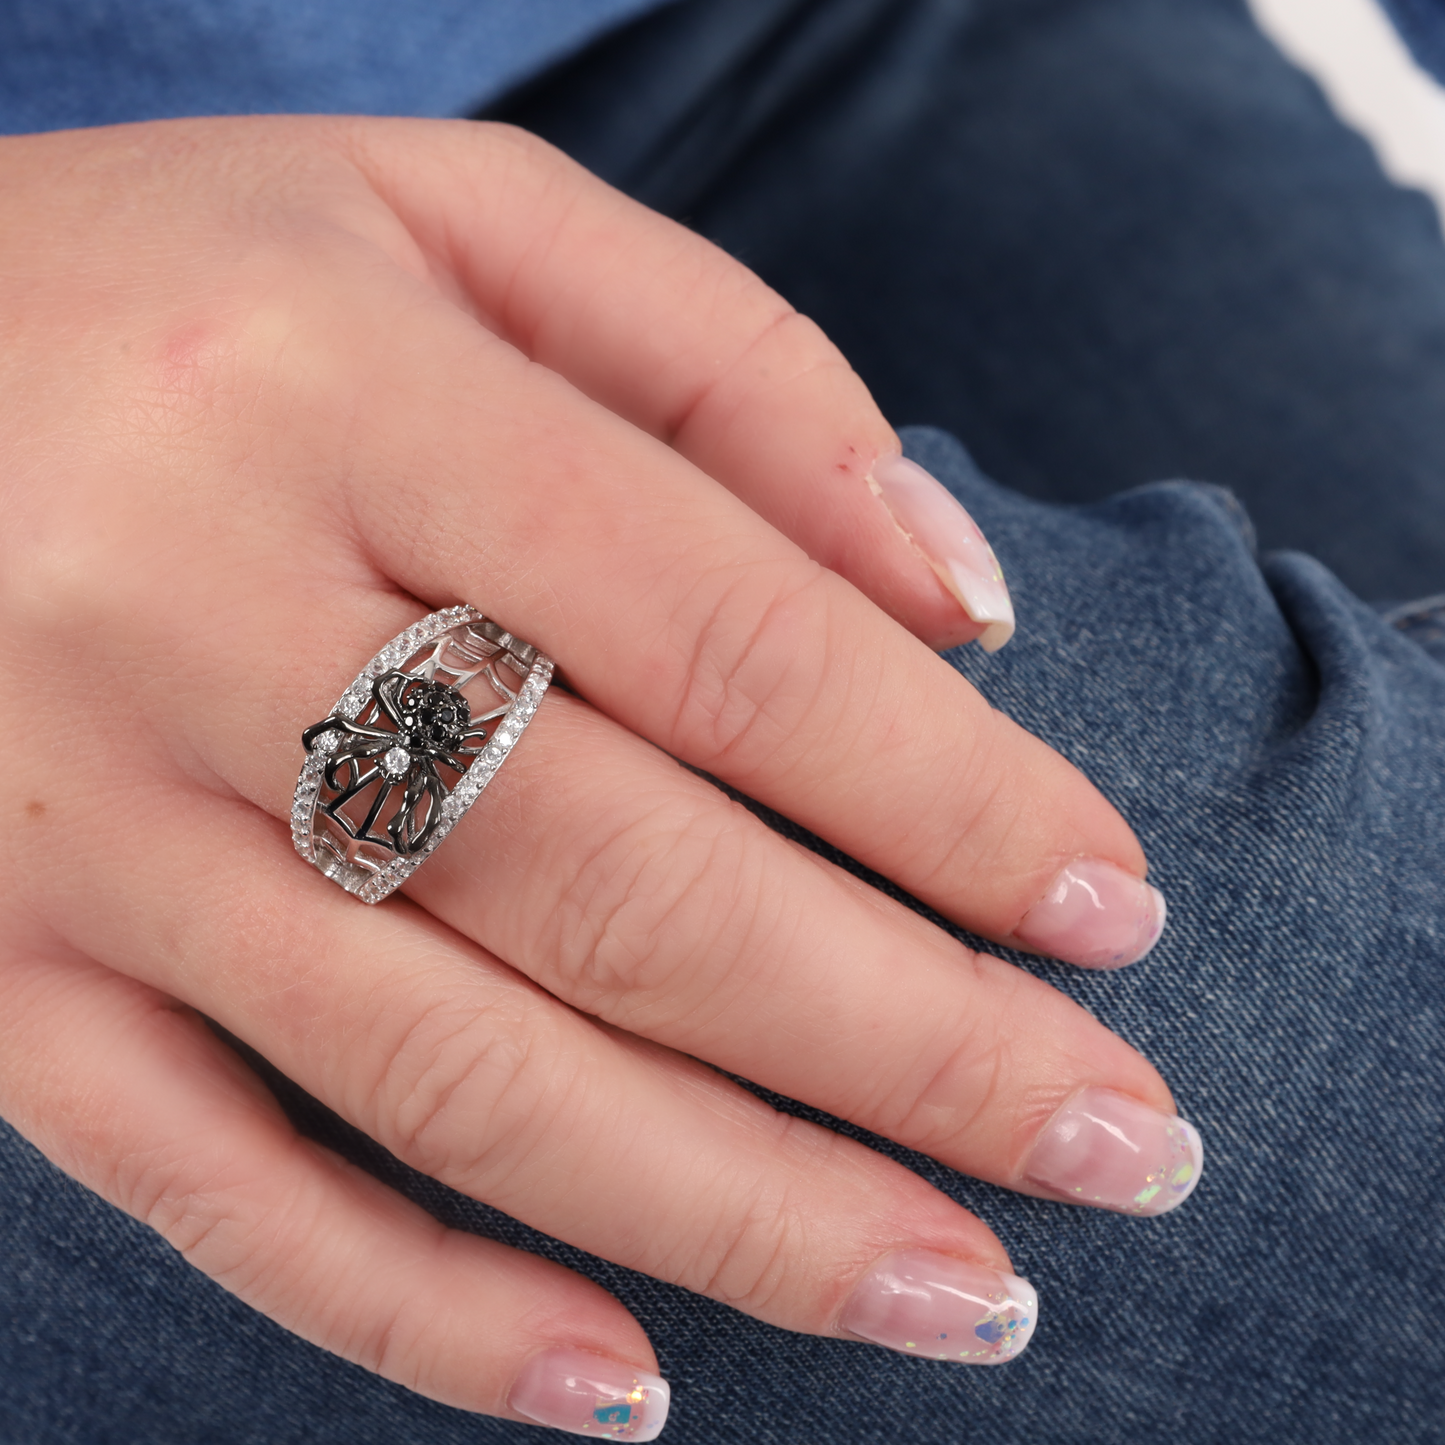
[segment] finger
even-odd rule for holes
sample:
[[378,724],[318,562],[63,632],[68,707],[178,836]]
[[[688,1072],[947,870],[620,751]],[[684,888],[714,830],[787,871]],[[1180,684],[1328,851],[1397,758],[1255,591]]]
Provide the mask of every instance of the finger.
[[[1053,1114],[1083,1089],[1111,1089],[1172,1120],[1170,1095],[1156,1071],[1129,1046],[1056,990],[1008,965],[975,955],[904,907],[781,838],[742,808],[581,702],[554,691],[480,802],[406,888],[431,911],[578,1008],[911,1145],[979,1178],[1039,1192],[1028,1162]],[[293,786],[252,743],[254,725],[232,738],[231,779],[276,816],[287,816]],[[237,716],[285,723],[293,686],[310,686],[257,667],[229,700]],[[193,705],[197,729],[208,730],[222,700],[201,695]],[[348,613],[401,611],[402,604],[357,598]],[[258,654],[266,647],[264,628],[248,641]],[[401,620],[389,615],[376,621],[379,635]]]
[[161,993],[54,947],[45,954],[8,952],[0,968],[0,1111],[65,1171],[162,1234],[189,1261],[234,1294],[313,1343],[443,1403],[488,1414],[533,1419],[558,1396],[567,1356],[578,1353],[594,1373],[612,1378],[622,1399],[639,1379],[648,1387],[647,1412],[659,1429],[668,1404],[648,1342],[631,1314],[596,1285],[551,1262],[448,1228],[358,1169],[296,1134],[260,1083],[195,1015]]
[[[576,1007],[909,1144],[977,1177],[1037,1193],[1058,1193],[1034,1166],[1034,1151],[1054,1115],[1084,1090],[1106,1090],[1132,1100],[1156,1121],[1157,1147],[1168,1154],[1172,1105],[1162,1079],[1136,1052],[1053,988],[996,960],[977,957],[916,915],[775,835],[750,814],[587,706],[558,692],[549,697],[484,798],[408,887],[432,911]],[[261,739],[284,729],[296,693],[314,686],[293,663],[239,670],[227,663],[209,684],[199,654],[182,734],[190,748],[221,756],[230,782],[281,818],[289,812],[292,786]],[[1147,1152],[1137,1156],[1139,1182],[1125,1193],[1070,1176],[1069,1197],[1128,1208],[1159,1161]],[[377,633],[395,631],[407,604],[362,594],[332,599],[348,620],[374,615]],[[229,641],[242,654],[263,655],[282,621],[268,618],[251,632],[240,604],[233,608]],[[1164,1194],[1150,1213],[1179,1200]]]
[[[1127,825],[1077,770],[986,703],[955,671],[686,462],[515,354],[448,307],[417,306],[389,318],[388,344],[406,358],[405,372],[355,378],[359,400],[346,505],[382,569],[414,595],[442,604],[465,596],[559,659],[570,681],[604,712],[668,751],[779,810],[984,937],[1100,968],[1131,962],[1152,948],[1163,925],[1162,898],[1142,881],[1145,860]],[[355,329],[337,305],[333,330]]]
[[1085,1088],[1112,1090],[1172,1119],[1172,1100],[1158,1072],[1130,1046],[1050,985],[999,960],[974,953],[910,910],[774,833],[741,807],[573,698],[550,697],[476,809],[406,886],[412,897],[576,1007],[911,1146],[975,1177],[1039,1194],[1031,1180],[1030,1153],[1056,1112]]
[[[86,402],[104,418],[123,417],[127,447],[53,457],[39,439],[17,442],[17,474],[45,479],[59,471],[85,504],[48,517],[45,545],[25,550],[24,565],[40,568],[26,596],[58,596],[57,611],[148,656],[153,641],[203,611],[211,670],[235,666],[223,643],[245,592],[278,589],[289,609],[278,635],[308,656],[347,648],[350,626],[310,627],[343,587],[404,588],[439,605],[466,596],[560,658],[573,681],[605,712],[668,750],[776,807],[984,936],[1091,964],[1120,963],[1145,951],[1163,920],[1157,897],[1142,884],[1143,858],[1125,824],[1076,771],[993,712],[956,674],[705,475],[483,329],[416,275],[428,268],[413,239],[350,171],[325,190],[330,225],[291,210],[273,218],[279,239],[216,282],[186,277],[182,302],[117,364],[86,372]],[[211,488],[206,508],[192,506],[198,465]],[[223,778],[234,747],[207,759]],[[96,310],[123,303],[101,286]],[[150,506],[168,525],[139,527]],[[274,746],[309,720],[293,716]],[[148,183],[116,160],[121,179]],[[80,582],[99,568],[103,589]]]
[[724,251],[602,183],[554,148],[523,132],[500,126],[415,127],[402,124],[356,130],[355,154],[423,247],[455,272],[469,296],[501,334],[600,403],[676,448],[826,567],[842,575],[931,646],[949,647],[985,634],[999,646],[1012,630],[1012,613],[981,535],[950,495],[925,474],[897,470],[898,440],[857,375],[823,332]]
[[[285,829],[240,803],[196,810],[157,784],[145,797],[120,799],[145,818],[146,862],[90,841],[67,873],[55,873],[41,903],[62,920],[70,942],[91,933],[128,973],[173,985],[174,992],[261,1050],[286,1073],[415,1167],[582,1248],[713,1296],[787,1328],[839,1335],[843,1310],[885,1287],[874,1278],[880,1262],[910,1251],[946,1257],[1006,1295],[1007,1255],[981,1223],[898,1164],[814,1125],[785,1117],[697,1063],[600,1027],[555,1001],[408,904],[364,910],[316,874],[284,859]],[[243,883],[229,869],[248,858]],[[175,827],[183,817],[191,824],[183,843]]]

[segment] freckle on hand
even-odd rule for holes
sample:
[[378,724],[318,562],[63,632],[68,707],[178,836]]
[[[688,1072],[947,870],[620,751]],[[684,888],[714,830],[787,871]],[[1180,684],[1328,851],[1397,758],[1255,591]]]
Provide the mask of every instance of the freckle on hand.
[[38,819],[44,816],[46,812],[46,805],[43,801],[37,800],[31,800],[25,804],[25,812],[28,818],[34,819]]

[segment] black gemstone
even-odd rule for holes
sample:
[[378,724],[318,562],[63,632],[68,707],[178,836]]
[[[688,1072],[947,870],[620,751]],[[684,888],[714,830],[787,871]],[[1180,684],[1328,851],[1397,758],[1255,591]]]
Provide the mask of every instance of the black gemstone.
[[457,690],[443,683],[419,679],[410,683],[400,696],[400,711],[406,730],[406,738],[412,746],[445,751],[457,746],[470,726],[470,711],[468,702]]

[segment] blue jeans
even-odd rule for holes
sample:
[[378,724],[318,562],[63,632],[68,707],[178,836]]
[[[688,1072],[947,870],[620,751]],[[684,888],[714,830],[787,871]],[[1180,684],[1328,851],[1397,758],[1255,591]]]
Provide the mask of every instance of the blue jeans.
[[[1028,1353],[1003,1369],[971,1370],[783,1332],[578,1252],[412,1172],[255,1059],[298,1124],[454,1224],[531,1248],[595,1276],[640,1316],[676,1393],[666,1438],[678,1444],[1126,1445],[1159,1439],[1409,1444],[1445,1439],[1445,1055],[1445,897],[1437,861],[1445,833],[1445,675],[1434,608],[1387,617],[1299,552],[1259,552],[1241,504],[1217,487],[1170,482],[1104,496],[1149,471],[1222,475],[1268,523],[1268,542],[1315,546],[1373,602],[1444,591],[1445,255],[1418,199],[1392,189],[1227,0],[696,1],[634,26],[513,99],[514,112],[593,142],[598,165],[727,241],[840,335],[896,417],[946,420],[1010,486],[992,483],[945,432],[910,429],[908,450],[953,488],[993,541],[1014,590],[1020,635],[995,657],[963,649],[950,658],[989,698],[1083,767],[1137,828],[1171,906],[1170,929],[1146,963],[1109,975],[1016,958],[1083,1003],[1159,1065],[1209,1150],[1203,1183],[1180,1212],[1149,1222],[1018,1197],[871,1138],[988,1220],[1041,1292],[1041,1327]],[[10,1445],[431,1445],[539,1440],[537,1430],[435,1406],[296,1340],[194,1272],[154,1235],[67,1180],[12,1133],[0,1132],[0,1442]],[[658,87],[610,110],[594,99],[630,65]],[[1048,111],[1030,132],[1015,85]],[[829,126],[849,140],[828,162]]]
[[1241,0],[690,0],[638,22],[493,111],[546,135],[613,183],[719,241],[823,326],[857,368],[892,421],[940,426],[963,439],[988,476],[1036,498],[1083,502],[1158,478],[1191,477],[1230,487],[1246,504],[1264,546],[1308,550],[1365,599],[1401,601],[1445,591],[1445,266],[1439,221],[1424,197],[1389,184],[1363,140],[1337,123],[1317,88],[1262,39]]

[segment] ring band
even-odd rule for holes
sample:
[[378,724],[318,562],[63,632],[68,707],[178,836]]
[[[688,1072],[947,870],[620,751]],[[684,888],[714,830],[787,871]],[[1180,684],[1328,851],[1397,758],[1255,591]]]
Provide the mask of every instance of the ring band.
[[[298,854],[363,902],[374,904],[388,896],[431,854],[491,780],[531,720],[553,677],[554,661],[467,605],[427,615],[381,649],[344,693],[328,717],[306,729],[301,738],[308,755],[298,777],[291,818],[293,840]],[[516,686],[504,681],[502,670],[512,673]]]

